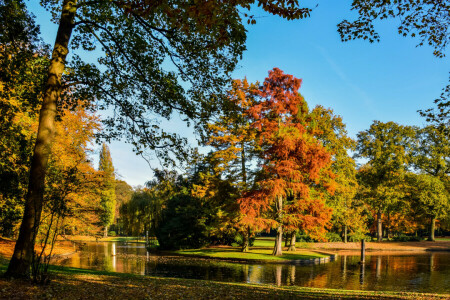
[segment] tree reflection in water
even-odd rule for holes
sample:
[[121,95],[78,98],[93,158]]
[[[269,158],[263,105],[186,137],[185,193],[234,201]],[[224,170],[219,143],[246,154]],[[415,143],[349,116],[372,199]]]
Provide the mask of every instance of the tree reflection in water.
[[394,254],[373,255],[369,251],[366,255],[366,261],[364,265],[359,264],[360,258],[359,253],[341,255],[333,262],[316,265],[307,265],[239,264],[203,259],[197,259],[173,256],[159,256],[148,253],[143,245],[128,243],[128,247],[117,242],[116,247],[116,256],[111,255],[111,243],[88,243],[81,252],[58,263],[66,266],[159,276],[177,277],[234,282],[245,282],[257,284],[293,285],[324,288],[378,290],[407,291],[450,293],[450,253]]

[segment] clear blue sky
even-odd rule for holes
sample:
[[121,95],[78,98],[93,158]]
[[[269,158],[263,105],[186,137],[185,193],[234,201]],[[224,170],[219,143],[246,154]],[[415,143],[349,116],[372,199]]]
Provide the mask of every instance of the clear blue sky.
[[[335,113],[342,116],[350,135],[355,138],[358,132],[367,129],[374,120],[391,121],[407,125],[424,125],[424,120],[418,115],[417,110],[431,107],[433,99],[437,98],[448,81],[450,62],[448,58],[440,59],[433,56],[431,47],[425,46],[416,48],[418,40],[404,37],[397,34],[397,22],[394,20],[377,23],[376,28],[381,36],[381,42],[372,44],[365,41],[353,41],[342,44],[335,26],[345,18],[352,19],[356,15],[349,10],[351,1],[322,0],[311,14],[311,18],[295,21],[286,21],[278,17],[270,16],[257,10],[252,12],[258,16],[256,25],[248,26],[247,49],[233,77],[238,78],[246,77],[251,81],[263,81],[270,69],[277,67],[303,80],[301,92],[311,107],[319,104],[333,109]],[[151,172],[146,162],[133,153],[130,146],[122,142],[113,142],[110,146],[114,165],[121,176],[131,185],[143,184],[151,178]],[[37,23],[41,25],[42,36],[47,43],[53,44],[56,34],[56,25],[52,24],[48,13],[37,5],[36,0],[28,3],[30,9],[37,18]],[[185,128],[180,121],[172,121],[166,125],[189,137],[191,141],[195,140],[189,130],[181,131],[175,128]],[[314,0],[305,3],[316,3]]]

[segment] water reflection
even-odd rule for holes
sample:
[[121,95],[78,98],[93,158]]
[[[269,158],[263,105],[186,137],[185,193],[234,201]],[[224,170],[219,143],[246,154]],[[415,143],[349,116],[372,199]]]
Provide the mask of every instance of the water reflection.
[[[349,289],[407,291],[450,293],[450,253],[439,253],[387,255],[373,255],[367,254],[365,264],[360,264],[360,255],[340,255],[336,261],[318,265],[305,266],[262,264],[240,264],[172,256],[160,256],[148,253],[143,245],[139,244],[105,243],[86,243],[82,251],[59,263],[67,266],[147,275],[201,279],[232,282],[244,282],[260,284],[293,285],[311,287]],[[116,255],[112,255],[114,250]]]

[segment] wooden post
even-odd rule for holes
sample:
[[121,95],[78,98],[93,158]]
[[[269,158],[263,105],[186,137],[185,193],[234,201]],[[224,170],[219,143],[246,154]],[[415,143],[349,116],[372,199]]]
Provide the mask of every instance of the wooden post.
[[365,241],[363,238],[361,241],[361,262],[362,264],[365,263]]

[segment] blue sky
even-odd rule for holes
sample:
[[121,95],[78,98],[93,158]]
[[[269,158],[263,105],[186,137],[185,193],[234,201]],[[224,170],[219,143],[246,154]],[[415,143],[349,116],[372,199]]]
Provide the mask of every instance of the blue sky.
[[[450,62],[448,58],[440,59],[432,55],[432,48],[427,46],[417,47],[418,39],[405,38],[397,34],[397,21],[393,20],[376,23],[376,28],[381,36],[381,42],[372,44],[362,40],[342,43],[338,34],[336,25],[345,18],[352,20],[356,15],[350,11],[351,1],[345,0],[340,1],[322,0],[313,11],[309,19],[289,21],[263,13],[257,9],[251,12],[257,16],[257,24],[248,26],[247,50],[234,73],[233,78],[241,78],[245,76],[251,81],[263,81],[270,69],[277,67],[304,80],[300,90],[311,108],[318,104],[334,109],[334,113],[342,116],[351,137],[355,137],[358,132],[369,128],[373,120],[392,121],[406,125],[424,125],[424,120],[418,115],[417,110],[431,107],[433,99],[437,98],[448,81]],[[113,162],[119,175],[131,185],[141,185],[151,178],[152,173],[145,160],[135,155],[130,146],[122,142],[114,142],[110,145]],[[56,34],[56,25],[50,22],[50,14],[38,6],[37,1],[28,2],[29,9],[36,17],[37,23],[41,25],[42,36],[47,43],[53,44]],[[176,119],[165,123],[194,142],[196,138]],[[316,1],[308,1],[305,3],[316,3]]]

